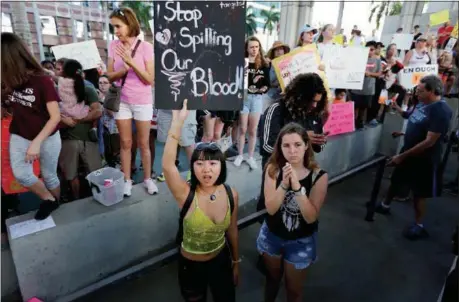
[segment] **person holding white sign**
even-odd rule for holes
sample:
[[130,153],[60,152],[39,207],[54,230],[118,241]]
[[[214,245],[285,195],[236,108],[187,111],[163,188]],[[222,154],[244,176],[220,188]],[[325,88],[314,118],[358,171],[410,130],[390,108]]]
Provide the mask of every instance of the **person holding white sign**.
[[[152,86],[154,82],[154,68],[153,47],[150,43],[139,40],[140,25],[136,16],[130,8],[121,8],[113,11],[110,15],[110,21],[119,40],[115,40],[111,42],[108,53],[108,65],[107,72],[110,82],[115,83],[119,86],[124,82],[121,92],[119,112],[115,113],[115,117],[120,136],[121,148],[120,154],[122,167],[125,178],[125,185],[124,192],[125,196],[130,196],[132,188],[131,169],[132,129],[132,119],[136,126],[138,145],[141,153],[142,163],[144,170],[144,184],[149,194],[156,194],[159,190],[151,177],[152,164],[149,144],[151,120],[153,115],[153,101]],[[131,55],[135,52],[134,57]],[[121,79],[125,78],[125,82]]]
[[416,40],[416,43],[415,48],[411,50],[405,55],[403,65],[406,67],[412,67],[430,64],[432,64],[432,61],[430,56],[427,50],[427,37],[423,35]]
[[335,44],[333,41],[334,36],[335,32],[335,27],[331,24],[327,24],[321,29],[321,33],[318,39],[317,43],[318,49],[321,59],[322,59],[324,54],[325,48]]

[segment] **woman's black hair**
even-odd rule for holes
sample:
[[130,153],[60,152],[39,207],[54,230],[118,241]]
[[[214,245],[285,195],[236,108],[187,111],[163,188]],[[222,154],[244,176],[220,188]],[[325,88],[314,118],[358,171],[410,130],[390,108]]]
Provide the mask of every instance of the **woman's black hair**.
[[66,60],[63,66],[63,76],[66,78],[70,78],[74,80],[74,87],[75,95],[76,93],[78,99],[78,103],[84,102],[85,100],[85,89],[83,69],[82,65],[76,60],[71,59],[67,59],[69,60]]
[[93,84],[96,89],[99,89],[99,83],[98,85],[99,77],[100,77],[99,72],[97,69],[98,68],[94,68],[90,69],[84,70],[85,79]]
[[205,143],[204,147],[202,148],[197,147],[193,152],[190,163],[190,169],[191,173],[190,184],[192,189],[196,189],[196,188],[199,183],[199,181],[194,171],[194,163],[199,160],[216,160],[220,161],[221,165],[221,169],[220,174],[217,179],[214,185],[217,186],[226,183],[227,173],[226,159],[223,153],[216,145],[212,145]]
[[317,73],[306,73],[299,75],[292,80],[286,88],[284,100],[286,107],[294,119],[299,115],[304,117],[307,113],[311,111],[312,104],[316,95],[321,93],[321,98],[316,107],[313,109],[315,113],[322,113],[326,107],[327,101],[327,92],[322,78]]

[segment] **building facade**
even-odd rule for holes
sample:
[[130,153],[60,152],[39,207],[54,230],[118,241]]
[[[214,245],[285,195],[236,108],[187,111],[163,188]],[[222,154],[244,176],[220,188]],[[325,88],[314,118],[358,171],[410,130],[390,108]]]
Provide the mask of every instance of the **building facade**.
[[[109,42],[115,38],[108,30],[108,15],[117,5],[117,1],[70,1],[68,2],[35,2],[33,5],[30,1],[25,3],[27,12],[27,16],[33,41],[33,54],[40,60],[54,58],[51,49],[52,46],[84,41],[94,39],[102,59],[106,63]],[[2,14],[2,32],[14,32],[14,9],[11,2],[1,2]],[[153,37],[149,28],[142,28],[142,38],[151,42]],[[39,40],[39,31],[41,31],[41,39],[43,47],[43,54],[40,53]]]
[[268,31],[264,31],[264,27],[266,23],[266,19],[261,16],[261,12],[264,10],[269,12],[273,6],[275,11],[280,13],[281,9],[281,3],[278,1],[250,1],[246,3],[248,7],[252,7],[252,13],[256,16],[255,20],[257,25],[257,31],[256,36],[260,41],[264,49],[267,50],[272,44],[272,43],[278,39],[279,23],[276,26],[273,32],[269,33]]

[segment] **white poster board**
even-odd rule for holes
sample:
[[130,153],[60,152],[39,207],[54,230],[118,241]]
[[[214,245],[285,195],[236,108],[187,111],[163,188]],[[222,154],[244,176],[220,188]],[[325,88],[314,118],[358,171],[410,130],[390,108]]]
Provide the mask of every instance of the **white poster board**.
[[59,45],[51,47],[51,51],[52,50],[56,59],[65,58],[72,59],[76,60],[82,64],[84,70],[90,69],[98,67],[98,64],[102,62],[95,40],[89,40],[84,42],[72,43],[63,45]]
[[391,43],[395,43],[397,45],[397,49],[404,50],[410,50],[413,40],[414,37],[413,34],[393,34],[391,41]]
[[368,57],[369,49],[367,48],[355,46],[343,47],[339,45],[332,45],[334,46],[325,48],[322,62],[325,66],[325,70],[330,88],[354,89],[359,90],[363,89],[363,84]]
[[401,71],[399,73],[400,84],[407,89],[411,89],[418,85],[421,79],[425,76],[431,74],[438,75],[438,65],[434,64],[435,65],[421,65],[414,67],[406,67]]
[[451,53],[453,52],[454,45],[456,44],[457,40],[456,38],[450,38],[448,41],[448,42],[445,47],[445,51]]

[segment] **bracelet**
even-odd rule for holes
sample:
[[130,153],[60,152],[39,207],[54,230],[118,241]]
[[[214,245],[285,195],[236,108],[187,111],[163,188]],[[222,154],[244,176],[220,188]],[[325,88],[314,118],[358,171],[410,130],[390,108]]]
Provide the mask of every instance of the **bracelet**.
[[235,264],[243,262],[242,261],[242,259],[240,258],[237,260],[232,260],[232,264]]

